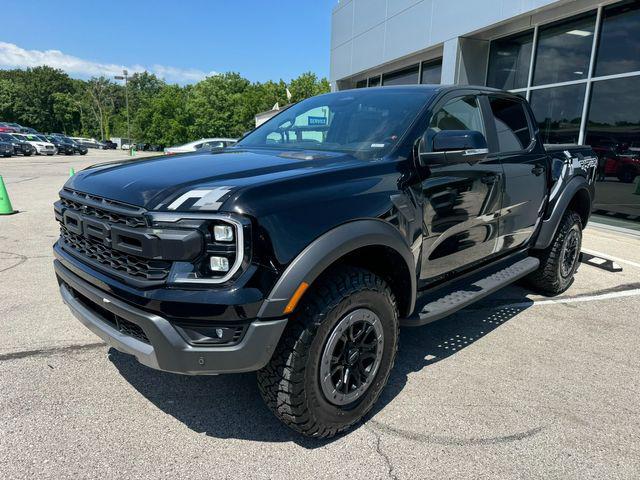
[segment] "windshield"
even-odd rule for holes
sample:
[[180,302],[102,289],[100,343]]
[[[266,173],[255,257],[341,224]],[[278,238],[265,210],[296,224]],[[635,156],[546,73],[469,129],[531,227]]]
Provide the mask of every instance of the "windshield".
[[11,135],[4,133],[0,133],[0,139],[4,141],[15,141],[15,140]]
[[373,158],[385,155],[399,140],[425,104],[435,94],[433,89],[413,89],[377,88],[346,91],[323,95],[311,98],[294,105],[266,122],[237,143],[237,147],[251,147],[296,150],[312,150],[350,152],[364,158]]

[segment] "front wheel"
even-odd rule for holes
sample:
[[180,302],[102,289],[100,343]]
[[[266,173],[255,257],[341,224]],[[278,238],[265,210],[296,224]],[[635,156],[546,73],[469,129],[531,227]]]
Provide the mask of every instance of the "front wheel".
[[547,295],[556,295],[565,291],[571,284],[578,267],[580,255],[582,238],[582,224],[580,216],[575,211],[566,211],[550,246],[537,254],[540,261],[540,267],[527,278],[529,285]]
[[291,428],[305,435],[315,437],[331,437],[355,424],[369,411],[378,398],[387,381],[395,359],[398,341],[398,315],[395,298],[385,281],[370,271],[354,268],[341,268],[326,276],[311,287],[299,309],[292,317],[269,364],[258,372],[258,383],[263,399],[278,418]]

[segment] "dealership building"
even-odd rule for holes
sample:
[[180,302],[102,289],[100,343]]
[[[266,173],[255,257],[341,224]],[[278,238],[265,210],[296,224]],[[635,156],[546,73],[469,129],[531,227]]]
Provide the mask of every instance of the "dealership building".
[[640,229],[640,76],[640,1],[548,0],[340,0],[333,9],[332,18],[330,80],[334,90],[408,84],[464,84],[485,85],[511,91],[530,100],[544,143],[576,143],[592,145],[600,157],[599,178],[595,211],[603,222]]

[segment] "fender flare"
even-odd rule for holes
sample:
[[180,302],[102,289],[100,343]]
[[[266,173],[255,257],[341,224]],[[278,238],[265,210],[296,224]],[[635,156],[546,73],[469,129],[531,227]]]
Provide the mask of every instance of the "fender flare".
[[285,308],[301,283],[305,282],[311,285],[315,279],[332,264],[343,256],[360,248],[368,246],[382,246],[391,248],[401,255],[405,262],[410,274],[411,293],[410,312],[414,308],[416,296],[416,279],[414,257],[407,243],[396,228],[382,220],[367,219],[353,221],[336,227],[320,236],[305,248],[289,265],[283,273],[263,303],[258,313],[258,318],[265,318],[282,317]]
[[547,249],[551,244],[564,214],[571,201],[580,190],[585,190],[589,198],[589,211],[591,208],[592,196],[590,192],[588,180],[582,176],[572,178],[561,193],[554,206],[550,216],[542,222],[538,236],[533,247],[535,249]]

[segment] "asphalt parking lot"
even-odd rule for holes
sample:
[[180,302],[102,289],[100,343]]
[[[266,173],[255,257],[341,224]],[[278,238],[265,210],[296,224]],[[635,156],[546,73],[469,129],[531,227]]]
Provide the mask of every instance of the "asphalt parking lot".
[[51,246],[58,234],[51,207],[72,166],[77,170],[92,163],[126,157],[123,152],[92,151],[85,157],[16,157],[0,160],[0,171],[18,214],[0,217],[0,473],[3,478],[435,478],[640,478],[640,237],[591,227],[586,230],[583,247],[586,253],[574,284],[563,296],[551,299],[534,295],[517,285],[433,325],[402,331],[399,355],[389,385],[367,422],[346,435],[327,441],[306,440],[282,426],[261,402],[253,374],[194,378],[156,372],[107,347],[77,321],[60,300],[52,268]]

